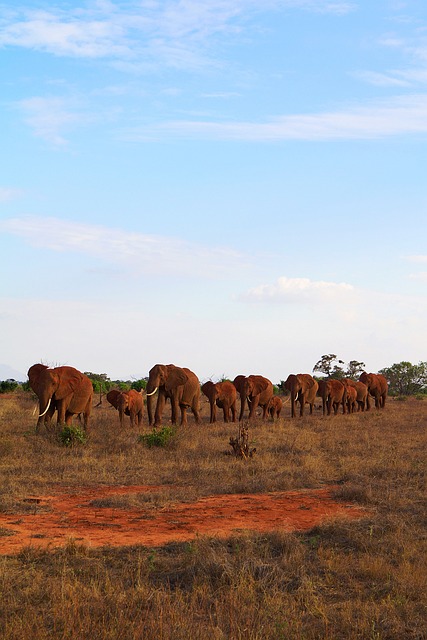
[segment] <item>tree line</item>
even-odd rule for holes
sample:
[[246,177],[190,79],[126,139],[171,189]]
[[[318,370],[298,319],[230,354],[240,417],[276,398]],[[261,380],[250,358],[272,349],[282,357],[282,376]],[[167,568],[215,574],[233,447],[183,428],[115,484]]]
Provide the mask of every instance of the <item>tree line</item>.
[[[377,372],[385,376],[389,384],[389,393],[393,395],[406,396],[420,394],[427,394],[427,362],[420,361],[417,365],[407,361],[403,361],[382,369]],[[313,368],[313,374],[322,374],[318,376],[313,376],[318,379],[323,378],[338,379],[347,378],[358,379],[363,370],[367,367],[363,361],[352,360],[347,363],[338,358],[336,354],[324,354],[316,363]],[[106,393],[113,388],[123,390],[134,389],[138,391],[145,388],[149,378],[142,378],[138,380],[111,380],[106,373],[99,374],[91,372],[83,372],[91,379],[94,389],[94,393],[101,395]],[[29,390],[28,382],[20,383],[13,379],[0,381],[0,394],[12,392],[18,388]],[[283,389],[284,381],[274,385],[276,391]],[[223,375],[222,380],[227,379]]]

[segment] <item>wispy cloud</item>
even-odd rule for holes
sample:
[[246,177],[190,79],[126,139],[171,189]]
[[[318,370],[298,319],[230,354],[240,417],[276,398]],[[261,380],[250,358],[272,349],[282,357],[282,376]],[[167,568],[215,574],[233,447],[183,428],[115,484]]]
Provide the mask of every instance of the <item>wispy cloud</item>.
[[19,197],[22,193],[22,191],[18,189],[14,188],[6,187],[1,187],[0,185],[0,202],[5,202],[13,200]]
[[78,125],[84,124],[90,122],[90,116],[82,111],[79,105],[73,103],[74,101],[58,97],[40,97],[36,96],[18,102],[16,106],[23,114],[25,122],[33,131],[35,136],[42,138],[55,145],[63,145],[67,143],[64,132]]
[[72,222],[56,218],[23,217],[0,220],[0,230],[21,237],[32,246],[59,252],[75,252],[98,258],[105,264],[114,264],[133,272],[154,275],[183,275],[201,277],[217,277],[227,274],[230,268],[243,267],[249,262],[249,258],[226,247],[209,247],[188,242],[179,238],[159,236],[125,231],[121,229]]
[[60,5],[41,10],[21,8],[4,10],[0,25],[0,46],[15,46],[33,49],[60,56],[115,59],[125,61],[143,61],[143,65],[164,63],[174,67],[192,67],[208,63],[206,53],[217,38],[236,38],[240,32],[248,28],[247,18],[265,11],[289,8],[342,15],[354,9],[354,3],[342,1],[314,0],[266,0],[262,4],[257,0],[209,0],[202,2],[198,0],[167,0],[163,2],[130,2],[123,5],[106,2],[91,2],[87,8],[73,8],[67,11]]
[[342,302],[346,299],[347,303],[355,290],[352,285],[345,283],[338,283],[323,281],[313,281],[307,278],[290,278],[282,276],[273,284],[264,284],[251,289],[244,294],[242,298],[248,301],[264,303],[275,303],[298,304],[304,303],[317,304],[329,303],[333,301]]
[[350,107],[340,110],[322,113],[289,115],[273,118],[267,122],[244,122],[178,121],[162,123],[149,129],[141,127],[124,132],[123,136],[128,139],[137,140],[151,139],[157,137],[169,136],[231,140],[241,140],[257,142],[271,142],[289,140],[327,140],[370,139],[427,132],[427,93],[384,100],[367,105]]

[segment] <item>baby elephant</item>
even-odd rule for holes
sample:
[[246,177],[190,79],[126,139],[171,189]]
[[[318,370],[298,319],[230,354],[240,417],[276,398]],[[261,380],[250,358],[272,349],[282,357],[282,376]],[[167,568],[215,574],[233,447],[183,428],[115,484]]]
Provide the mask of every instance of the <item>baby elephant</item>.
[[130,423],[132,427],[137,424],[140,425],[142,421],[144,409],[143,395],[143,391],[139,392],[133,389],[127,391],[112,390],[107,393],[107,400],[119,413],[119,417],[121,428],[124,424],[124,415],[130,416]]
[[208,398],[210,405],[210,423],[216,422],[216,407],[223,408],[224,422],[230,422],[230,413],[231,411],[232,421],[236,423],[236,404],[237,392],[235,386],[230,381],[226,381],[214,383],[212,381],[208,381],[202,385],[201,390]]
[[278,396],[273,396],[270,400],[268,406],[268,413],[274,421],[276,419],[280,417],[280,414],[283,406],[283,402],[281,398]]

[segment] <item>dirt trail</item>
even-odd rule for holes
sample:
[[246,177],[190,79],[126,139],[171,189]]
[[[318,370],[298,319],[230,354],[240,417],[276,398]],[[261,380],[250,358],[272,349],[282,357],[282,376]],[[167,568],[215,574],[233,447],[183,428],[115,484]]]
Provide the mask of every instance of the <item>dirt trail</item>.
[[45,548],[63,547],[71,538],[90,547],[135,545],[160,546],[173,541],[188,541],[200,535],[205,535],[224,538],[237,531],[248,530],[260,532],[274,530],[305,531],[330,518],[356,518],[364,516],[364,511],[355,505],[335,502],[331,496],[331,487],[312,490],[277,492],[262,494],[231,494],[206,497],[193,502],[178,503],[158,509],[138,507],[96,506],[96,502],[116,496],[137,494],[158,491],[162,487],[144,486],[128,486],[116,487],[101,486],[93,488],[80,488],[77,493],[68,492],[50,496],[30,496],[23,501],[31,508],[32,513],[18,514],[0,514],[0,554],[15,554],[28,545]]

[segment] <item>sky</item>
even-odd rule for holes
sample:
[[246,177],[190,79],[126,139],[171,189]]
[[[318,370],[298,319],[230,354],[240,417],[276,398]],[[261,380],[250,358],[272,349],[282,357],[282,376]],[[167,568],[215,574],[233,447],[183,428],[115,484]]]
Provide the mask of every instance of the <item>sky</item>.
[[24,380],[31,364],[65,365],[123,380],[143,378],[156,362],[190,367],[202,381],[260,373],[276,383],[293,373],[310,372],[322,355],[332,353],[345,362],[362,361],[371,372],[402,361],[427,361],[427,8],[425,0],[133,0],[123,2],[70,0],[0,1],[0,257],[0,377]]

